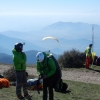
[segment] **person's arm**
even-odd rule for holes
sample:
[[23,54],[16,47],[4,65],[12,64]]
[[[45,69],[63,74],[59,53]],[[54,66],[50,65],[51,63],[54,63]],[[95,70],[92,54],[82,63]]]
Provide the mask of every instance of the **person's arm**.
[[20,55],[22,54],[18,55],[14,55],[14,60],[19,63],[22,64],[26,63],[26,54],[23,54],[22,53],[23,57]]
[[54,61],[52,61],[54,60],[50,58],[48,61],[48,66],[50,70],[50,72],[48,73],[46,77],[50,77],[52,75],[56,72],[56,66]]
[[41,75],[42,74],[42,70],[41,70],[39,62],[37,62],[36,66],[38,75]]
[[25,61],[26,63],[27,58],[25,53],[23,52],[21,53],[23,58]]
[[84,52],[86,55],[87,52],[87,48],[89,47],[87,47]]

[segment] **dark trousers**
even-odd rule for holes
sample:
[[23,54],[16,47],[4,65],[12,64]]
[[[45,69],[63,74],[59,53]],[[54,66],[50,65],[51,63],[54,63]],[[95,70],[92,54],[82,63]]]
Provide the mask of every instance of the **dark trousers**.
[[59,74],[58,76],[56,72],[55,74],[54,74],[51,76],[47,78],[43,79],[43,100],[47,100],[48,96],[48,91],[49,93],[49,100],[54,100],[54,97],[53,88],[55,88],[55,87],[59,81],[60,81],[61,77]]
[[43,89],[43,100],[47,100],[48,96],[47,97],[48,93],[49,90],[49,100],[55,100],[53,98],[54,96],[53,91],[53,87],[51,86],[52,87],[48,86],[50,87],[44,86]]
[[23,89],[23,91],[24,95],[28,95],[27,87],[27,83],[26,72],[24,71],[15,71],[16,77],[16,95],[19,96],[17,97],[22,96],[21,89],[22,87]]

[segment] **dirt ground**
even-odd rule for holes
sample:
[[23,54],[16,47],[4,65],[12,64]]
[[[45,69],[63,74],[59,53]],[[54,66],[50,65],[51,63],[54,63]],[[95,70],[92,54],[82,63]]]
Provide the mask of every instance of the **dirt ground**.
[[[66,70],[62,70],[62,79],[68,80],[77,81],[83,82],[96,84],[100,84],[100,70],[94,70],[91,68],[92,69],[87,69],[83,68],[85,69],[68,69],[65,71]],[[29,74],[29,75],[33,75],[38,76],[36,70],[36,68],[29,67],[28,66],[27,71]],[[1,73],[5,72],[3,71],[9,69],[12,65],[0,65],[0,73]]]

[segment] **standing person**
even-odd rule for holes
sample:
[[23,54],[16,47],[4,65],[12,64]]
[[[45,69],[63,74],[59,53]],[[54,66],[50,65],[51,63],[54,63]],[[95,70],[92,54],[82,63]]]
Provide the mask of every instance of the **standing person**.
[[[28,95],[27,87],[27,83],[26,70],[25,72],[26,68],[26,55],[23,51],[22,53],[23,48],[23,44],[21,43],[16,43],[13,50],[12,49],[13,56],[14,70],[15,70],[16,78],[16,92],[17,98],[19,98],[21,100],[25,98],[28,98],[26,99],[31,100],[31,98],[29,94]],[[23,88],[24,97],[23,95],[22,95],[21,88]]]
[[87,47],[85,51],[86,57],[86,62],[85,65],[86,63],[86,68],[89,68],[89,65],[92,59],[92,53],[91,52],[92,44],[88,44],[90,45]]
[[42,79],[43,77],[43,100],[47,100],[48,96],[47,97],[48,93],[47,95],[49,89],[49,100],[54,100],[54,97],[53,88],[55,88],[55,87],[60,80],[61,79],[61,75],[58,71],[57,73],[57,69],[54,61],[52,58],[48,58],[48,55],[44,52],[38,52],[36,56],[37,62],[37,71],[39,75],[39,77],[40,75]]

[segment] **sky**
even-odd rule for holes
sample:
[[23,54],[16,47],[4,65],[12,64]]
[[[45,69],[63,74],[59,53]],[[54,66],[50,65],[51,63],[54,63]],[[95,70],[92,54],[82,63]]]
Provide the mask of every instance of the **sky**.
[[0,0],[0,32],[9,30],[20,31],[30,31],[39,29],[51,24],[61,21],[64,22],[80,22],[92,24],[96,24],[100,25],[100,19],[99,21],[100,15],[100,0]]

